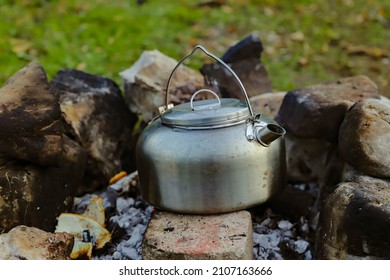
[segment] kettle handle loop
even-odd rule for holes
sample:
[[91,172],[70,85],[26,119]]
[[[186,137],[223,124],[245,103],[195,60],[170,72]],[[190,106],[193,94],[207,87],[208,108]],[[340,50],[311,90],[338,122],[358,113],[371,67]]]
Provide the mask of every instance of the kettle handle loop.
[[199,45],[197,45],[192,51],[192,52],[187,55],[182,59],[179,62],[175,67],[169,76],[166,88],[165,105],[167,109],[168,106],[169,100],[169,89],[172,77],[174,73],[183,61],[192,56],[197,49],[199,49],[222,65],[228,72],[228,73],[234,77],[239,85],[242,92],[244,96],[252,119],[254,119],[255,116],[252,109],[249,99],[248,95],[242,83],[239,78],[236,74],[227,64],[217,57],[206,50],[203,46]]
[[[219,97],[214,91],[207,89],[200,89],[193,94],[190,101],[190,106],[193,111],[208,109],[213,109],[220,108],[221,106],[221,101]],[[217,100],[217,104],[209,104],[195,107],[193,103],[194,101],[195,96],[202,92],[206,92],[211,93],[215,96]]]

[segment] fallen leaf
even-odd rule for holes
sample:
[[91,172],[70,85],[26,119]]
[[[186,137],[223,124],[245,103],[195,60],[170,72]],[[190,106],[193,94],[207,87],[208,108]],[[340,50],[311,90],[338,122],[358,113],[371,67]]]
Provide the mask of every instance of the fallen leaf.
[[389,57],[389,54],[384,50],[380,48],[376,47],[371,47],[359,45],[352,45],[350,44],[343,47],[343,50],[347,52],[348,55],[364,55],[377,59]]
[[15,38],[11,38],[10,40],[11,48],[12,52],[13,52],[16,54],[27,53],[32,47],[32,46],[31,42],[24,40]]
[[309,63],[308,59],[307,59],[303,57],[301,57],[298,62],[299,65],[302,66],[307,66]]
[[290,39],[294,41],[303,42],[305,40],[305,36],[303,32],[301,31],[297,31],[295,32],[290,34]]

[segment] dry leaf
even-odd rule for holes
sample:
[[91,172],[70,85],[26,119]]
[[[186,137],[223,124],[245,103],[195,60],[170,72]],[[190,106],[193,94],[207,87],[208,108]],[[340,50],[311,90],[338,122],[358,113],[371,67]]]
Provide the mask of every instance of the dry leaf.
[[11,48],[12,52],[13,52],[16,54],[27,53],[32,47],[32,46],[31,42],[24,40],[15,38],[11,38],[10,40]]
[[294,41],[303,42],[305,40],[305,36],[303,32],[301,31],[297,31],[295,32],[290,34],[290,39]]
[[342,49],[346,51],[348,55],[366,55],[375,59],[385,58],[389,56],[389,54],[384,50],[380,48],[375,47],[371,47],[359,45],[347,45]]

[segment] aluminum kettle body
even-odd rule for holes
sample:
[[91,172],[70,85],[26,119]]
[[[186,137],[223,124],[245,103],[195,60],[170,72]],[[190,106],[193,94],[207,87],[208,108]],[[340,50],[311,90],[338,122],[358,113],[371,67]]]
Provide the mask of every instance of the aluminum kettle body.
[[[286,170],[285,147],[283,136],[273,140],[268,146],[262,145],[257,141],[248,141],[246,133],[247,125],[243,123],[222,128],[199,130],[190,130],[166,126],[158,118],[148,125],[142,133],[138,141],[136,149],[136,156],[142,197],[151,204],[160,209],[183,213],[207,214],[228,212],[248,208],[265,202],[282,189],[286,183]],[[271,120],[262,115],[262,120],[269,124],[275,123]]]

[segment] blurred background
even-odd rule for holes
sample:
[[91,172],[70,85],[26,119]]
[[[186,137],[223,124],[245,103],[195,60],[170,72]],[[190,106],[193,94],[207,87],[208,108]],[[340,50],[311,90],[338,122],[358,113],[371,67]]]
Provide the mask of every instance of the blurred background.
[[[264,49],[261,58],[268,72],[274,91],[285,91],[343,77],[362,74],[371,78],[379,86],[380,94],[390,97],[390,1],[358,0],[300,1],[254,0],[183,0],[171,1],[149,0],[15,0],[0,0],[0,86],[17,71],[31,61],[37,61],[44,67],[50,80],[62,68],[72,68],[110,78],[122,85],[119,72],[130,67],[137,60],[144,50],[156,49],[178,61],[198,44],[203,45],[211,52],[221,57],[229,47],[252,33],[256,33],[261,39]],[[203,64],[201,56],[190,61],[192,68],[198,68]]]

